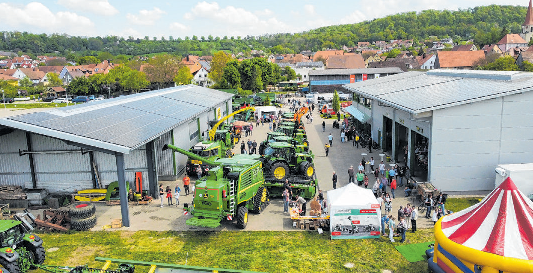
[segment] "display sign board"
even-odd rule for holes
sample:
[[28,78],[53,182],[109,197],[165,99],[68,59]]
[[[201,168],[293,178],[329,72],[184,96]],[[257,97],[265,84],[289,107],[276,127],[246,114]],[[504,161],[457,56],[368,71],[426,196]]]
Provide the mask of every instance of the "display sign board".
[[355,83],[355,75],[350,75],[350,83]]
[[365,81],[368,79],[368,75],[366,74],[362,74],[362,80]]
[[219,108],[216,108],[216,119],[219,120],[222,118],[222,114],[221,107],[217,107]]
[[331,239],[351,239],[374,238],[380,238],[380,213],[378,213],[379,208],[379,204],[372,204],[371,208],[364,209],[342,208],[336,209],[331,211],[330,225],[331,229]]

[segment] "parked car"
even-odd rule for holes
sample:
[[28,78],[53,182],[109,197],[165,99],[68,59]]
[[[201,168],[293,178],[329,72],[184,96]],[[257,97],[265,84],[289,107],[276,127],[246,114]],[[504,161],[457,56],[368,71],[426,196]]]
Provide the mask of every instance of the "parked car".
[[43,102],[51,102],[56,99],[58,98],[54,96],[49,96],[42,99]]
[[13,103],[14,101],[14,99],[12,98],[5,97],[7,98],[0,99],[0,102],[3,103]]
[[83,103],[88,102],[90,101],[88,97],[86,96],[79,96],[75,97],[72,101],[74,103],[79,103],[77,102]]
[[89,100],[95,100],[95,96],[94,95],[90,95],[89,97],[88,95]]
[[96,101],[104,100],[104,98],[105,97],[101,96],[94,99]]
[[58,98],[54,100],[53,99],[52,103],[65,103],[69,102],[67,98]]

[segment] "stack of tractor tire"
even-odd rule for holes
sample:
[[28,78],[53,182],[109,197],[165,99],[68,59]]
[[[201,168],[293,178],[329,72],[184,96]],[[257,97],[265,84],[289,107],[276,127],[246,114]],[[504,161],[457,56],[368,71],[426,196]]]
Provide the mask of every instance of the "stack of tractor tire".
[[92,228],[96,225],[96,217],[95,213],[96,209],[93,203],[75,203],[70,205],[69,206],[69,214],[71,222],[71,229],[79,231],[83,231],[88,230]]

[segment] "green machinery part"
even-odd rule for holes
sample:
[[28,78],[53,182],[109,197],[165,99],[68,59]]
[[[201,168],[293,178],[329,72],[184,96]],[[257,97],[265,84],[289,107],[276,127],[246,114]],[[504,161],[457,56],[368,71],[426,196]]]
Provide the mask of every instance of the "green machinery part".
[[[106,194],[105,199],[106,201],[110,201],[112,199],[119,199],[114,196],[118,196],[119,188],[119,186],[118,181],[113,181],[115,182],[112,182],[108,185]],[[129,183],[130,182],[126,181],[126,191],[129,192],[130,186],[129,188]]]

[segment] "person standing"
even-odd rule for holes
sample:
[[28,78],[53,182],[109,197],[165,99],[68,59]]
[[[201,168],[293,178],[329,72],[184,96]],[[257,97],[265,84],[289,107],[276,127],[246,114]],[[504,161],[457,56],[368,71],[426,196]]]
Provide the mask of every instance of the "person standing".
[[364,162],[364,158],[360,164],[359,163],[358,170],[359,172],[364,170],[364,165],[363,167],[362,162]]
[[378,180],[376,180],[372,188],[373,193],[376,198],[378,197],[379,186],[380,184]]
[[241,150],[241,154],[246,154],[246,149],[244,141],[242,141],[241,144],[240,148]]
[[397,210],[398,215],[398,219],[400,219],[404,218],[405,214],[404,215],[404,210],[403,206],[400,206],[398,212]]
[[381,176],[384,176],[385,172],[385,165],[383,161],[381,161],[381,163],[379,165],[379,169]]
[[405,232],[406,234],[406,222],[404,218],[400,218],[398,226],[401,237],[400,243],[403,243],[405,241],[406,237]]
[[369,153],[372,153],[372,145],[373,143],[372,138],[369,138],[368,141],[368,145]]
[[370,167],[372,172],[374,172],[374,165],[375,163],[373,157],[371,157],[370,162]]
[[390,242],[395,242],[394,238],[393,237],[395,226],[395,221],[394,223],[395,218],[393,216],[389,216],[389,236]]
[[249,138],[247,142],[248,150],[248,154],[251,154],[252,149],[252,145],[253,143]]
[[411,226],[413,234],[415,231],[416,233],[416,224],[418,217],[418,211],[416,207],[417,206],[413,206],[411,213]]
[[402,187],[403,185],[403,178],[405,174],[405,168],[406,167],[402,166],[397,169],[397,174],[399,186]]
[[361,171],[359,171],[356,176],[358,186],[362,186],[363,185],[364,177],[364,173]]
[[388,215],[383,215],[381,219],[381,235],[384,236],[385,234],[386,228],[388,224],[389,220],[389,219]]
[[183,178],[183,182],[185,194],[187,195],[189,194],[189,190],[190,178],[186,173],[185,176]]
[[369,180],[368,176],[365,174],[364,176],[364,180],[363,180],[365,188],[368,188]]
[[434,226],[439,219],[438,216],[438,210],[436,207],[435,210],[433,212],[432,216],[432,220],[434,224]]
[[345,133],[344,128],[343,131],[342,129],[340,133],[341,143],[343,143],[345,142]]
[[333,173],[332,181],[333,185],[333,189],[336,189],[337,183],[337,176],[334,170]]
[[305,216],[306,214],[306,201],[303,197],[298,195],[297,197],[297,201],[300,207],[301,213],[300,211],[300,216]]
[[356,148],[359,148],[359,144],[360,138],[358,134],[356,132],[353,142],[353,146],[356,146]]
[[324,120],[322,123],[322,128],[324,133],[325,131],[325,129],[326,125]]
[[325,148],[325,152],[327,158],[328,157],[330,146],[327,142],[324,147]]
[[332,138],[331,132],[328,137],[330,147],[331,145],[332,147],[333,136]]
[[324,210],[325,206],[324,208],[324,196],[321,189],[320,191],[319,189],[318,197],[318,201],[321,207],[321,210]]
[[380,212],[383,206],[383,202],[384,202],[381,194],[379,194],[379,195],[376,199],[380,207]]
[[412,212],[411,205],[409,202],[406,207],[404,209],[404,214],[406,222],[406,229],[409,229],[411,224],[411,218]]
[[437,205],[442,211],[443,216],[446,215],[445,206],[445,199],[446,199],[443,194],[442,191],[437,198]]
[[391,191],[393,198],[394,200],[395,198],[395,191],[397,187],[396,180],[394,179],[393,178],[390,186],[391,190]]
[[198,180],[200,180],[202,176],[203,172],[201,165],[197,165],[196,171]]
[[381,180],[381,189],[384,195],[385,194],[388,192],[386,192],[387,184],[387,179],[384,177],[382,177]]
[[426,212],[426,218],[430,218],[431,214],[432,206],[433,208],[433,202],[432,195],[433,194],[429,193],[425,200]]
[[392,180],[395,180],[396,171],[395,171],[394,167],[390,167],[392,168],[389,171],[389,181],[392,182]]
[[355,182],[354,179],[355,174],[354,170],[353,165],[348,169],[349,179],[349,183],[353,183]]
[[162,208],[163,206],[164,190],[162,184],[160,184],[159,187],[159,193],[161,205]]
[[365,174],[366,172],[366,161],[364,157],[363,157],[361,161],[361,163],[363,170],[362,170]]
[[285,188],[282,194],[282,195],[284,202],[284,211],[282,212],[287,213],[290,211],[288,210],[289,204],[289,192],[287,188]]
[[387,193],[385,196],[384,203],[385,201],[385,209],[386,213],[390,213],[392,208],[392,200],[389,194]]
[[250,153],[255,154],[257,153],[257,143],[254,139],[252,143],[252,152]]
[[170,206],[173,205],[172,199],[173,199],[171,187],[170,189],[170,186],[167,186],[166,189],[167,204]]
[[174,190],[174,195],[176,203],[176,206],[180,205],[179,204],[179,198],[181,190],[181,189],[177,183],[176,186]]

